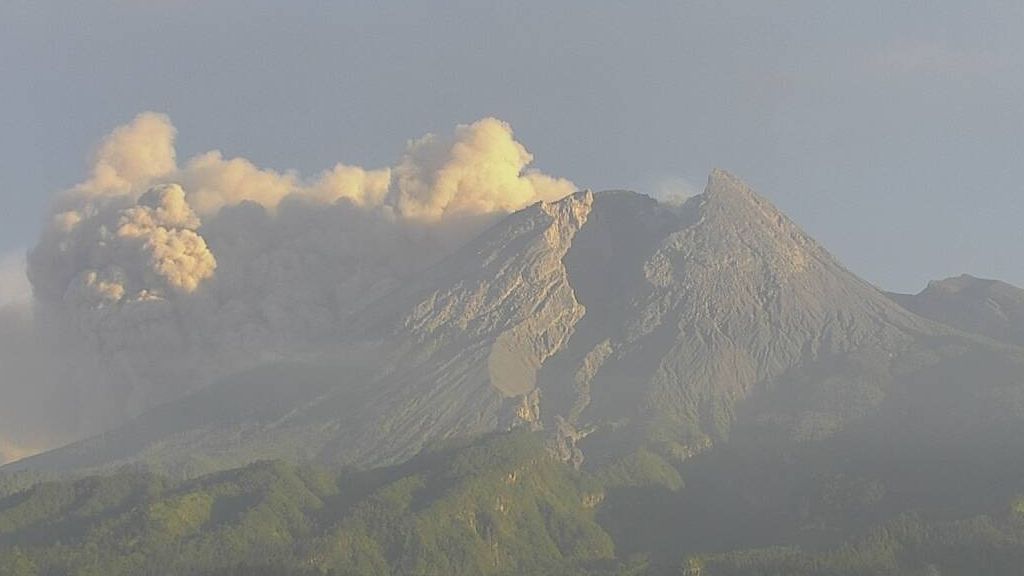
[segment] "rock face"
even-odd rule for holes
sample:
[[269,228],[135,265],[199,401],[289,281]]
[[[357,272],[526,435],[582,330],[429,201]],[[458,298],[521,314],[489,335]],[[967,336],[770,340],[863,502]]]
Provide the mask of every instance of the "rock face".
[[682,459],[728,436],[738,402],[749,396],[757,384],[777,378],[795,366],[829,356],[870,349],[882,356],[904,352],[927,323],[902,309],[875,288],[853,275],[774,207],[733,176],[717,170],[710,175],[705,193],[675,209],[631,192],[581,193],[553,204],[539,204],[510,217],[396,297],[401,313],[391,319],[372,308],[364,316],[373,333],[395,343],[395,359],[388,378],[408,394],[399,429],[421,431],[430,416],[452,414],[438,434],[492,427],[494,398],[524,398],[539,388],[544,426],[561,438],[559,452],[571,460],[581,459],[577,444],[590,430],[615,424],[637,439],[654,439]]
[[413,305],[397,308],[405,311],[399,323],[384,324],[383,331],[397,342],[403,362],[407,356],[420,372],[434,368],[449,370],[453,362],[484,366],[486,379],[502,396],[512,397],[530,393],[536,386],[537,372],[546,359],[561,347],[584,314],[584,309],[576,299],[562,259],[570,248],[577,232],[584,226],[594,201],[593,193],[586,191],[553,204],[537,204],[513,216],[464,250],[448,259],[411,290]]
[[705,193],[672,210],[629,192],[598,197],[591,217],[566,257],[570,279],[587,314],[561,353],[550,362],[541,386],[563,389],[563,404],[552,410],[579,428],[617,420],[642,430],[642,436],[661,440],[683,458],[726,436],[735,418],[736,403],[749,395],[756,385],[776,379],[795,366],[854,350],[875,349],[895,354],[908,348],[925,323],[895,305],[876,289],[853,275],[774,207],[733,176],[719,170],[711,173]]
[[982,335],[1019,346],[1024,346],[1024,290],[1001,281],[978,278],[965,274],[960,276],[932,282],[921,292],[915,295],[892,294],[893,298],[903,306],[917,314],[966,331]]
[[[562,347],[586,311],[575,296],[562,260],[580,229],[585,225],[595,197],[587,190],[550,204],[538,203],[509,217],[410,285],[393,294],[386,295],[356,318],[357,339],[381,340],[385,360],[376,378],[379,392],[361,407],[360,416],[340,424],[366,453],[355,453],[355,461],[387,462],[414,455],[427,441],[508,428],[516,421],[540,427],[537,375],[544,362]],[[379,450],[381,437],[394,445],[393,450]],[[373,419],[362,423],[362,415]],[[348,459],[351,451],[338,457]]]
[[543,430],[540,411],[540,389],[534,388],[533,390],[511,399],[507,399],[503,404],[503,409],[499,421],[499,430],[508,431],[523,428],[533,431]]
[[[62,467],[72,453],[77,466],[98,466],[144,458],[169,460],[239,453],[239,442],[261,457],[294,457],[294,438],[301,437],[301,457],[336,463],[377,466],[406,459],[433,442],[522,426],[548,431],[554,452],[579,466],[585,456],[642,444],[682,460],[728,439],[739,424],[761,426],[798,441],[824,438],[869,415],[937,378],[922,375],[945,362],[960,367],[956,377],[970,383],[997,374],[1002,386],[1018,377],[1021,359],[914,313],[850,272],[771,204],[733,176],[717,170],[710,175],[705,192],[675,207],[632,192],[578,193],[553,203],[539,203],[513,214],[402,287],[380,294],[346,324],[346,336],[322,369],[312,372],[291,367],[264,384],[274,409],[249,408],[225,425],[221,416],[199,421],[173,414],[196,414],[196,398],[161,409],[166,427],[155,431],[138,423],[103,439],[25,461],[21,466]],[[207,393],[231,408],[231,395],[244,393],[245,377]],[[989,299],[1008,309],[1001,287],[989,287]],[[962,390],[959,380],[942,380],[954,372],[942,371],[938,377],[949,390]],[[246,414],[274,414],[259,420]],[[976,363],[957,360],[973,354]]]

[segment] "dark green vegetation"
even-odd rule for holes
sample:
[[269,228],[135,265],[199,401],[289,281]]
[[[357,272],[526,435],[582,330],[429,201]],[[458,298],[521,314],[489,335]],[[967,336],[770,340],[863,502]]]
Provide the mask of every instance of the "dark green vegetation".
[[717,555],[691,557],[683,563],[682,574],[687,576],[706,575],[729,576],[855,576],[872,575],[912,576],[969,575],[1008,575],[1019,574],[1024,563],[1024,519],[1017,512],[996,517],[979,516],[957,521],[928,523],[915,516],[901,517],[855,540],[827,552],[811,553],[784,547],[740,551]]
[[[539,433],[519,431],[426,452],[399,467],[337,473],[267,461],[178,483],[146,472],[125,470],[110,476],[40,483],[0,499],[0,575],[173,575],[240,576],[565,574],[781,575],[1018,575],[1024,548],[1024,461],[1002,461],[993,470],[945,468],[946,481],[923,485],[894,483],[914,465],[893,473],[850,462],[859,472],[840,472],[835,459],[823,455],[771,453],[771,446],[747,447],[768,450],[761,458],[731,453],[698,457],[678,469],[646,449],[580,472],[554,458]],[[933,470],[917,469],[921,481]]]
[[142,575],[147,574],[302,574],[332,570],[335,574],[551,574],[608,564],[615,553],[611,540],[594,520],[594,510],[584,504],[600,489],[549,456],[540,437],[526,432],[486,439],[472,446],[427,453],[399,467],[338,476],[278,462],[263,462],[177,484],[151,474],[125,471],[111,476],[40,484],[0,501],[0,574]]

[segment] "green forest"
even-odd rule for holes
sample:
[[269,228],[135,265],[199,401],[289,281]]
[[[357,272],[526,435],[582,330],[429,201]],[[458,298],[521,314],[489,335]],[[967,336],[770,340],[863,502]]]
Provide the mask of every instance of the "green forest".
[[[272,460],[180,482],[139,470],[124,469],[112,475],[36,483],[27,488],[9,487],[0,502],[0,574],[7,576],[98,576],[193,575],[197,576],[456,575],[548,575],[553,574],[730,576],[1019,574],[1024,557],[1024,499],[1012,498],[989,514],[950,519],[938,514],[904,512],[870,527],[829,525],[834,535],[815,544],[732,547],[724,538],[706,551],[695,550],[705,539],[687,536],[692,532],[721,530],[712,522],[705,523],[685,499],[687,477],[658,454],[642,449],[578,471],[554,458],[538,433],[516,431],[430,451],[404,464],[376,470],[336,472]],[[860,506],[874,498],[870,484],[831,481],[818,500]],[[811,512],[805,504],[801,522],[828,526],[828,511]],[[744,512],[714,503],[724,518],[741,518]]]

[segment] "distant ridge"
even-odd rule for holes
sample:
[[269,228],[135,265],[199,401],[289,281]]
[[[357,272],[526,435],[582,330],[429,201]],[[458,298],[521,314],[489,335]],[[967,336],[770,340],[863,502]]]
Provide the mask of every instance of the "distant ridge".
[[894,299],[909,310],[920,315],[966,331],[987,336],[1002,341],[1024,347],[1024,290],[1002,281],[978,278],[967,274],[959,276],[931,282],[923,291],[915,295],[893,294]]

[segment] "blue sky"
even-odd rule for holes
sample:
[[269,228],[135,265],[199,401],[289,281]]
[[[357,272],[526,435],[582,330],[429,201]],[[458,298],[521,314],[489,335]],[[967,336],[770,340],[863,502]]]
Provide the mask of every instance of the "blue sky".
[[375,2],[165,0],[45,1],[7,0],[0,5],[0,190],[5,203],[0,216],[0,254],[16,253],[33,244],[52,195],[82,179],[99,138],[146,109],[169,114],[177,127],[179,159],[214,148],[278,169],[312,174],[340,162],[371,167],[389,165],[409,139],[492,115],[508,121],[544,171],[595,189],[630,188],[643,192],[700,187],[712,167],[737,173],[777,204],[856,272],[887,290],[917,291],[930,279],[967,272],[1024,284],[1019,248],[1024,245],[1024,3],[843,3],[596,2],[529,3],[448,2],[381,5]]

